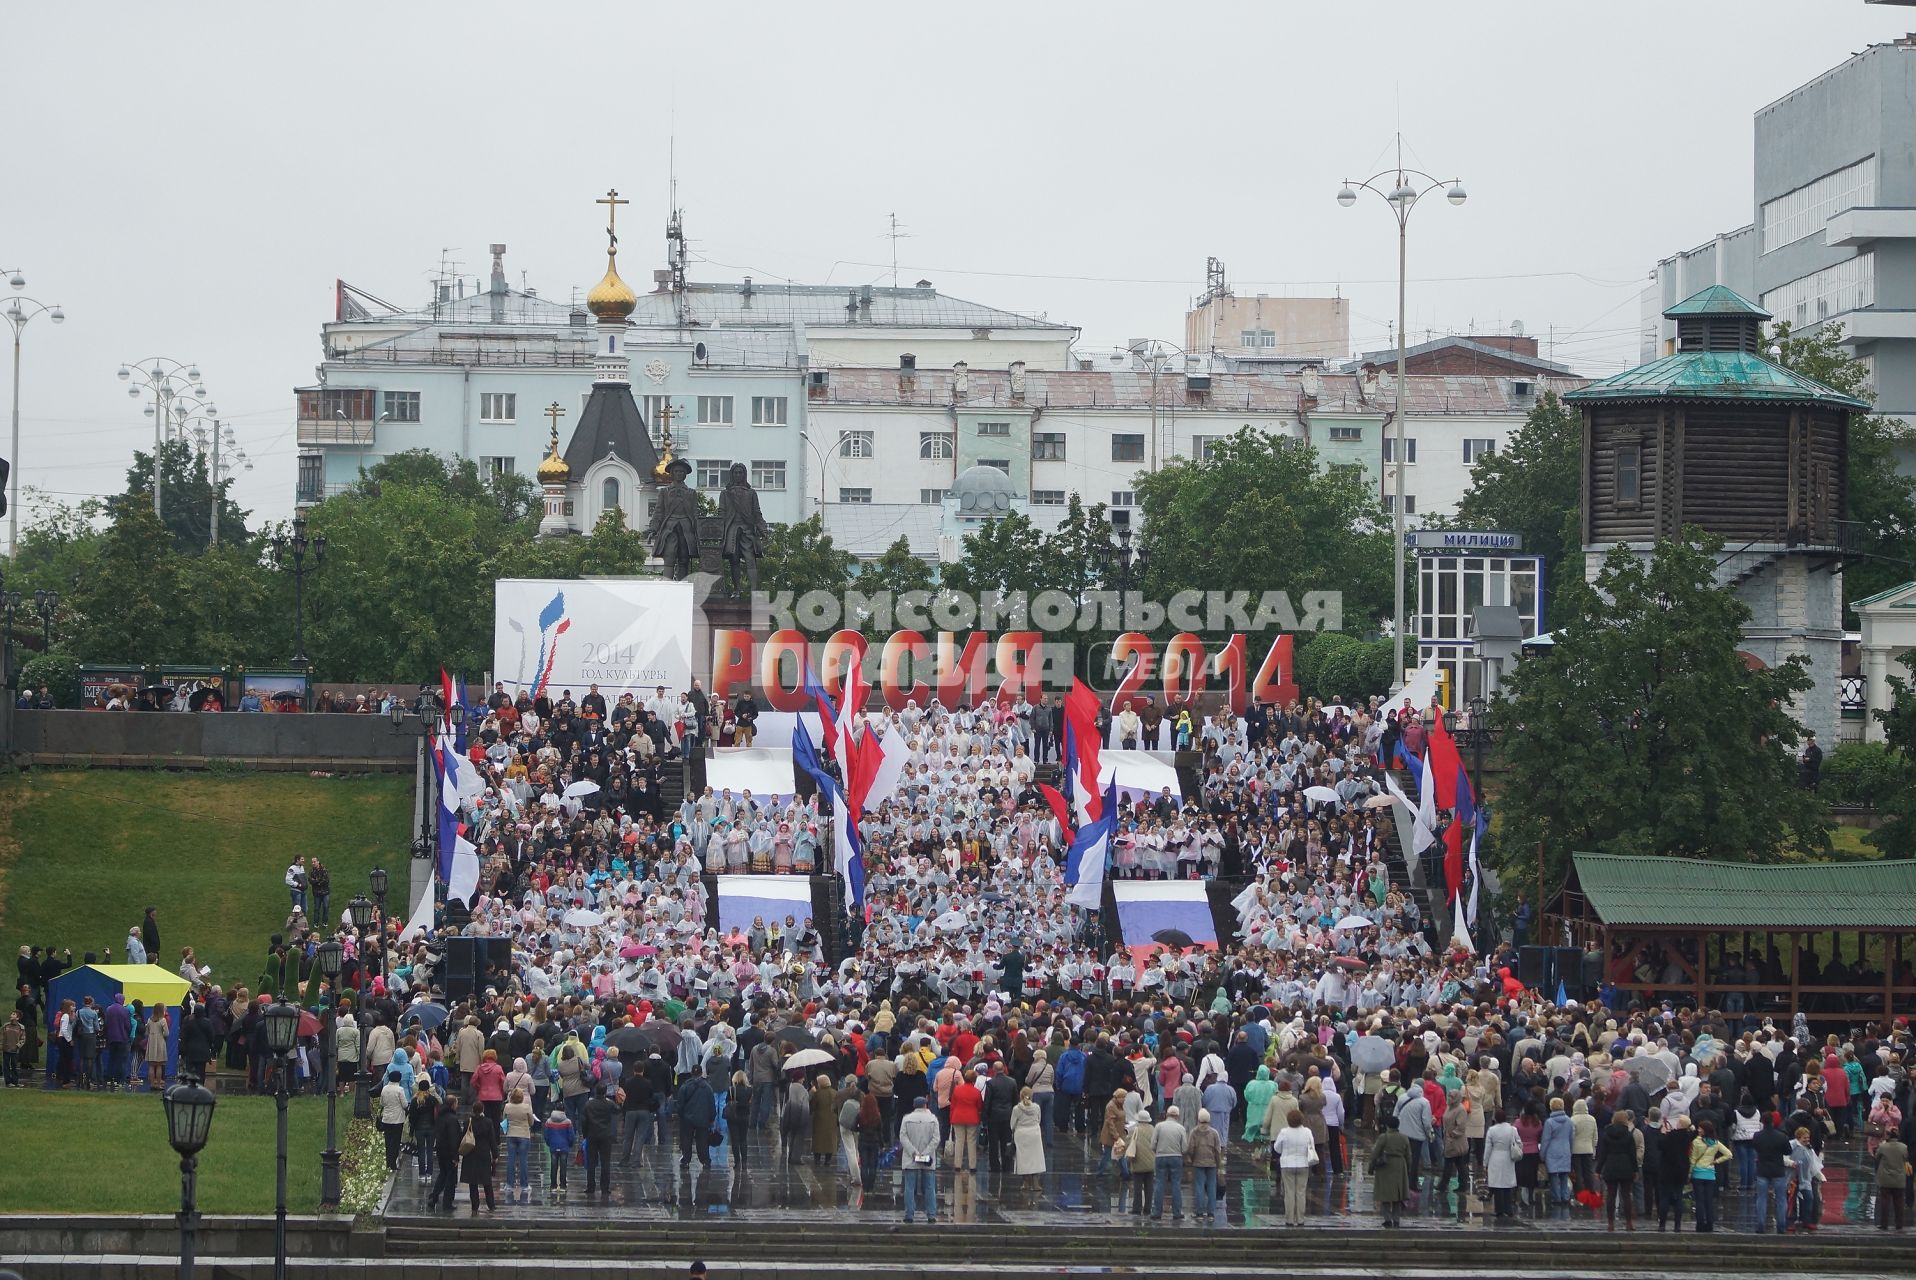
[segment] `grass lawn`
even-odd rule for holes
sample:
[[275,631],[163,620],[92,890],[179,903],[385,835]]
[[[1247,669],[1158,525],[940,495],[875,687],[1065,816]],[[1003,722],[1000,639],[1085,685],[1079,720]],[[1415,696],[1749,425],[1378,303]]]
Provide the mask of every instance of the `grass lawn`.
[[[174,1213],[179,1207],[178,1157],[168,1144],[161,1100],[150,1095],[47,1094],[33,1088],[0,1094],[0,1134],[7,1144],[7,1158],[0,1161],[0,1204],[7,1212],[86,1213]],[[274,1207],[276,1170],[276,1113],[272,1098],[222,1095],[217,1102],[209,1142],[198,1161],[198,1202],[202,1213],[271,1213]],[[288,1111],[288,1206],[291,1213],[308,1214],[318,1210],[319,1154],[324,1147],[325,1111],[322,1099],[293,1098]],[[350,1098],[340,1099],[340,1145],[345,1149]]]
[[1864,841],[1871,832],[1866,828],[1839,824],[1831,827],[1830,836],[1835,855],[1840,858],[1865,859],[1873,860],[1883,858],[1883,853],[1881,849]]
[[306,775],[34,770],[0,778],[0,946],[11,986],[13,957],[22,944],[70,946],[76,957],[111,946],[116,962],[124,962],[126,933],[149,905],[158,907],[163,954],[151,959],[171,971],[177,969],[182,945],[191,945],[215,982],[254,984],[263,964],[269,935],[282,929],[290,905],[282,878],[294,855],[318,856],[331,870],[333,919],[356,893],[368,892],[367,873],[378,863],[392,874],[388,910],[406,913],[412,781],[407,775],[317,779]]

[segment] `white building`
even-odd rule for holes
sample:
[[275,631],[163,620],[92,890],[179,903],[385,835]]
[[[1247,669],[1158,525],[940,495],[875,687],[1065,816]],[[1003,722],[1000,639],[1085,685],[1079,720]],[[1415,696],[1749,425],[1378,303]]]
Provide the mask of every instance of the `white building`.
[[[957,475],[980,463],[1005,471],[1020,508],[1043,526],[1055,522],[1070,494],[1117,509],[1134,508],[1136,479],[1175,458],[1204,458],[1213,442],[1243,429],[1313,443],[1326,465],[1361,465],[1386,504],[1394,478],[1390,468],[1395,441],[1383,431],[1393,400],[1389,374],[1301,372],[1212,373],[1207,365],[1192,373],[1142,370],[1083,370],[870,368],[815,371],[808,391],[806,444],[813,451],[814,477],[804,497],[803,512],[821,511],[837,542],[859,556],[877,556],[902,535],[917,554],[932,557],[947,529],[946,497]],[[1582,380],[1446,376],[1407,378],[1407,517],[1449,514],[1468,487],[1470,468],[1478,458],[1501,447],[1545,390],[1565,391],[1583,385]],[[700,454],[700,469],[729,461]]]

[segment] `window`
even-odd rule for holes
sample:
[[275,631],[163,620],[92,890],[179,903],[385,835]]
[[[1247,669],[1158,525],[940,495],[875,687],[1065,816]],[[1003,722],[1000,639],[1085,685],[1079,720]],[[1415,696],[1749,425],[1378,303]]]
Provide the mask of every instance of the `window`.
[[645,395],[641,402],[642,416],[647,425],[652,442],[656,445],[662,443],[664,426],[668,420],[668,409],[672,400],[669,395]]
[[602,511],[613,511],[621,509],[621,485],[617,476],[606,476],[602,484]]
[[1031,456],[1034,461],[1066,461],[1066,438],[1064,432],[1037,432],[1033,434]]
[[1329,426],[1328,431],[1328,440],[1333,443],[1361,443],[1363,436],[1363,428],[1358,426]]
[[1113,508],[1136,508],[1135,492],[1131,491],[1113,491],[1109,505]]
[[482,476],[498,477],[514,475],[516,469],[514,456],[481,456],[478,461]]
[[420,419],[420,393],[416,391],[388,391],[383,393],[383,404],[382,411],[390,421],[402,423],[418,423]]
[[1242,331],[1240,345],[1246,348],[1274,348],[1276,344],[1274,331],[1261,329]]
[[753,426],[770,427],[782,427],[787,425],[788,402],[785,396],[753,396],[751,409]]
[[482,422],[497,422],[508,423],[516,420],[516,393],[487,392],[480,395],[480,417]]
[[868,505],[872,503],[872,489],[868,487],[841,487],[839,491],[839,503],[850,505]]
[[920,432],[919,445],[921,459],[930,460],[949,460],[954,457],[955,449],[954,437],[951,433],[937,432]]
[[710,490],[718,490],[723,488],[727,480],[730,464],[729,460],[713,459],[701,459],[696,462],[695,469],[696,484],[699,489]]
[[1192,456],[1194,460],[1201,462],[1208,462],[1212,460],[1212,449],[1223,437],[1199,435],[1193,437],[1192,448]]
[[977,427],[977,434],[982,437],[1009,437],[1011,433],[1011,423],[994,421],[992,422],[978,422]]
[[1639,445],[1618,445],[1614,454],[1615,501],[1618,506],[1633,506],[1641,502],[1641,450]]
[[708,396],[702,395],[697,398],[697,421],[699,425],[730,426],[733,422],[733,396]]
[[840,437],[838,450],[841,457],[855,459],[869,459],[875,455],[875,433],[871,431],[846,431]]
[[940,488],[922,488],[920,492],[920,503],[926,505],[939,505],[944,501],[947,495],[947,490]]
[[1875,302],[1874,283],[1874,253],[1863,253],[1797,279],[1762,295],[1762,305],[1779,319],[1797,326],[1813,324],[1845,311],[1873,306]]
[[[1383,461],[1387,464],[1395,461],[1396,438],[1394,433],[1386,433],[1383,440]],[[1415,465],[1417,461],[1417,441],[1415,437],[1406,437],[1406,465]]]
[[787,485],[787,463],[783,460],[753,460],[750,465],[750,483],[757,489],[769,491],[784,491]]
[[1120,433],[1112,435],[1111,446],[1111,456],[1113,461],[1142,461],[1144,457],[1144,434],[1128,434]]
[[1002,458],[981,458],[978,464],[995,468],[1003,472],[1008,476],[1011,470],[1010,460]]
[[1494,439],[1464,439],[1463,444],[1463,458],[1466,465],[1470,465],[1487,456],[1494,454],[1496,450],[1496,443]]
[[1065,490],[1035,490],[1031,492],[1030,500],[1031,504],[1037,506],[1063,506],[1066,502]]
[[341,417],[356,421],[368,421],[376,416],[373,408],[377,393],[363,389],[314,388],[298,392],[298,412],[301,419],[335,422]]
[[303,502],[318,502],[323,496],[323,456],[319,454],[300,454],[297,459],[296,500]]
[[[1416,495],[1406,494],[1404,500],[1404,512],[1407,516],[1416,514]],[[1387,513],[1395,514],[1395,494],[1385,494],[1383,501],[1384,508]]]
[[1876,163],[1873,155],[1766,202],[1761,207],[1762,252],[1766,253],[1820,231],[1831,216],[1850,208],[1873,205],[1876,195]]

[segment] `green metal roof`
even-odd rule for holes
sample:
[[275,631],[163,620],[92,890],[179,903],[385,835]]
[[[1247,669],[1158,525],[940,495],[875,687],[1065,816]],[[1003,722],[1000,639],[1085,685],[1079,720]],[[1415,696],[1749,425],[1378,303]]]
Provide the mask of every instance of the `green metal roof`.
[[1579,853],[1572,855],[1579,885],[1598,917],[1607,925],[1670,927],[1777,929],[1916,928],[1916,860],[1756,865],[1672,857]]
[[1590,384],[1562,397],[1569,402],[1592,402],[1631,400],[1740,400],[1781,403],[1823,403],[1867,411],[1871,405],[1811,379],[1798,375],[1751,352],[1680,352]]
[[[1850,606],[1852,608],[1879,603],[1909,592],[1916,587],[1916,580],[1907,581],[1865,598],[1853,601]],[[1916,598],[1911,598],[1894,607],[1901,608],[1916,608]]]
[[1746,315],[1764,319],[1770,319],[1772,314],[1725,286],[1713,284],[1668,309],[1662,314],[1669,318],[1709,315]]

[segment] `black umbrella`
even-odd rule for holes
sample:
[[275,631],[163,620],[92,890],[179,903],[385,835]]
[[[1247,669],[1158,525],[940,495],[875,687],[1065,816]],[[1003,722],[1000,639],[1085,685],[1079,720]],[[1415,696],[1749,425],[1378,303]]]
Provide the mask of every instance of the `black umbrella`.
[[161,684],[143,687],[139,692],[144,695],[149,695],[157,698],[162,697],[170,698],[174,690],[174,686]]
[[775,1032],[772,1038],[774,1043],[787,1043],[795,1052],[818,1047],[818,1042],[815,1036],[801,1026],[789,1025]]
[[638,1026],[628,1025],[613,1030],[606,1038],[607,1048],[617,1048],[622,1060],[628,1063],[644,1060],[648,1054],[654,1050],[642,1029]]
[[670,1022],[653,1017],[637,1028],[637,1032],[643,1039],[647,1047],[645,1052],[676,1053],[682,1039],[680,1030]]
[[1158,931],[1152,934],[1153,940],[1168,946],[1182,948],[1188,948],[1194,946],[1195,942],[1189,934],[1181,929],[1167,928]]
[[222,699],[219,689],[215,686],[206,686],[197,690],[190,696],[189,703],[192,710],[197,711],[203,710],[206,702],[212,699]]

